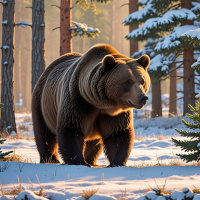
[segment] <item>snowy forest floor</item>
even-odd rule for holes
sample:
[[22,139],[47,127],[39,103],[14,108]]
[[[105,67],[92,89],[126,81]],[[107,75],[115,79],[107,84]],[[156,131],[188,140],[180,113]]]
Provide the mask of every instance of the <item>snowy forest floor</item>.
[[[188,164],[179,159],[176,154],[184,154],[179,147],[175,147],[171,139],[172,137],[182,139],[174,129],[175,128],[186,130],[185,126],[181,122],[182,117],[177,116],[169,118],[135,119],[134,123],[135,133],[135,139],[133,148],[126,167],[121,167],[109,168],[105,167],[108,163],[103,153],[99,156],[98,163],[99,167],[91,168],[83,166],[72,166],[57,164],[39,164],[39,157],[34,140],[32,122],[30,114],[16,114],[17,126],[19,136],[9,136],[4,144],[1,145],[1,151],[7,151],[14,150],[15,154],[19,155],[26,162],[0,162],[0,200],[12,199],[14,198],[22,200],[26,194],[29,200],[41,199],[62,200],[71,199],[73,200],[80,199],[84,200],[83,193],[95,193],[89,200],[124,199],[144,199],[144,195],[154,188],[163,187],[168,191],[182,191],[183,188],[187,187],[191,189],[200,189],[199,185],[200,181],[200,167],[195,162]],[[19,192],[25,191],[17,195],[8,195],[14,189]],[[33,192],[37,193],[41,192],[43,196],[36,196]],[[187,117],[183,117],[188,121]]]

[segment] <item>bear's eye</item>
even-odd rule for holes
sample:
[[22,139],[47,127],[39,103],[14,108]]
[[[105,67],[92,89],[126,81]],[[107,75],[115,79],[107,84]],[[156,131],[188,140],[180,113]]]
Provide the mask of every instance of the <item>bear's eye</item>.
[[127,80],[124,84],[124,89],[127,91],[131,88],[134,83],[135,82],[131,79]]
[[144,80],[143,77],[140,81],[141,84],[144,85]]

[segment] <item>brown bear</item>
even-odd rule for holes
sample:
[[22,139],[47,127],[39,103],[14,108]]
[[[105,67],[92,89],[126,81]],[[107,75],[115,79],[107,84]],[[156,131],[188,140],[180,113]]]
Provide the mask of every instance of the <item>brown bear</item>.
[[140,109],[145,105],[148,98],[146,95],[150,85],[150,78],[147,71],[150,61],[148,56],[144,55],[138,59],[133,59],[121,54],[112,47],[105,44],[100,44],[92,47],[83,55],[76,53],[65,54],[53,62],[43,73],[37,83],[34,89],[32,99],[32,115],[35,139],[40,156],[40,162],[54,162],[59,163],[59,157],[58,150],[64,162],[70,165],[84,165],[91,166],[95,165],[100,154],[103,150],[111,166],[125,166],[133,145],[134,136],[133,121],[133,108]]

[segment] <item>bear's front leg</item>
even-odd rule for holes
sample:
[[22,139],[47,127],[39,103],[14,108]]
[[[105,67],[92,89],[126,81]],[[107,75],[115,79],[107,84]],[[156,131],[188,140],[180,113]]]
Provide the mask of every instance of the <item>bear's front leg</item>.
[[126,163],[131,152],[131,151],[133,144],[134,136],[134,132],[132,128],[131,128],[112,133],[108,138],[104,139],[103,144],[104,142],[104,149],[106,156],[108,159],[110,163],[109,167],[120,166],[126,166]]
[[83,133],[75,128],[70,127],[66,127],[64,128],[59,128],[57,131],[57,137],[58,141],[59,151],[63,160],[64,160],[65,164],[72,165],[87,165],[85,161],[84,160],[83,154],[84,144],[84,137]]

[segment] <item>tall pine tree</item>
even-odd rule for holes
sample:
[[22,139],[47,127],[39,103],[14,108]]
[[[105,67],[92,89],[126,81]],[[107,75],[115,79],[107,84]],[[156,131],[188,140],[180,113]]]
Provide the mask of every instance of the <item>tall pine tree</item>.
[[[180,148],[189,154],[177,154],[179,157],[187,162],[195,161],[199,162],[200,160],[200,94],[196,95],[199,97],[199,101],[195,103],[196,106],[194,107],[190,105],[188,105],[189,109],[194,113],[192,114],[186,114],[186,115],[192,122],[190,123],[183,119],[182,122],[187,128],[195,130],[194,132],[175,129],[181,136],[191,139],[187,140],[178,140],[174,138],[172,138],[172,140],[175,144],[177,146],[182,147]],[[191,45],[195,46],[196,44],[200,44],[200,30],[198,29],[196,30],[192,30],[188,31],[182,35],[183,39],[188,41]],[[200,70],[200,56],[197,60],[197,62],[193,63],[192,68],[195,69]]]

